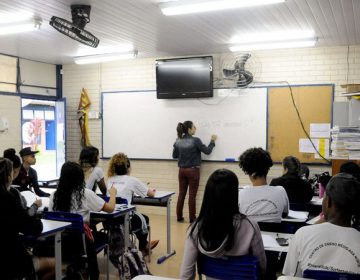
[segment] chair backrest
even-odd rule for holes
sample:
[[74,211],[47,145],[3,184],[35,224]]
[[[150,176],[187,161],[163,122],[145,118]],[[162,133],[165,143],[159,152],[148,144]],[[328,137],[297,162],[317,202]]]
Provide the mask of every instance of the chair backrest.
[[308,269],[303,272],[303,276],[304,278],[320,280],[359,280],[360,278],[360,274],[356,274],[337,272],[318,270],[314,270]]
[[[87,251],[86,247],[85,234],[83,218],[80,214],[75,213],[63,212],[59,211],[57,212],[44,212],[43,214],[43,218],[45,219],[58,221],[69,222],[71,223],[71,226],[70,226],[65,229],[65,233],[69,233],[72,236],[79,236],[80,239],[81,237],[82,247],[82,253],[85,257]],[[61,242],[64,244],[67,242]]]
[[[116,197],[116,204],[128,204],[128,203],[127,199],[120,197]],[[101,195],[99,194],[98,196],[105,200],[107,202],[109,201],[110,197],[105,195]]]
[[225,256],[221,258],[214,258],[201,254],[199,254],[197,261],[198,271],[200,279],[202,274],[212,278],[221,279],[245,279],[243,280],[252,279],[259,279],[259,270],[258,261],[256,257],[250,256]]
[[44,219],[60,221],[66,222],[70,222],[71,226],[66,228],[66,232],[84,233],[84,225],[83,218],[80,214],[58,211],[60,212],[45,212],[43,213],[43,217]]

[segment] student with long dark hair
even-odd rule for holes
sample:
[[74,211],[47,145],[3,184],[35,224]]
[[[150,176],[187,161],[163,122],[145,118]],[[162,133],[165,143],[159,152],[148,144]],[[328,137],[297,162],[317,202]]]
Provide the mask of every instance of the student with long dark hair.
[[287,194],[290,203],[305,203],[311,201],[313,196],[313,192],[311,184],[300,177],[301,167],[300,161],[296,157],[288,156],[283,159],[282,165],[283,167],[283,176],[273,179],[270,183],[271,186],[282,186],[285,190]]
[[249,217],[259,222],[275,222],[280,223],[282,216],[286,217],[289,211],[289,201],[286,192],[283,187],[279,186],[272,187],[267,184],[267,175],[270,168],[273,164],[273,162],[269,153],[261,148],[250,148],[243,153],[239,158],[239,166],[248,176],[253,186],[248,186],[239,191],[239,196],[240,212],[245,214]]
[[196,128],[192,121],[186,121],[182,123],[177,124],[177,139],[173,146],[173,153],[172,155],[174,159],[178,159],[179,172],[178,176],[179,184],[179,191],[176,210],[177,216],[177,221],[181,222],[184,221],[183,210],[184,202],[188,188],[189,188],[189,217],[190,223],[194,221],[196,217],[196,196],[199,184],[200,176],[201,153],[207,154],[207,155],[211,153],[215,145],[216,135],[211,135],[211,140],[208,146],[204,145],[200,139],[193,136],[196,132]]
[[[49,211],[59,211],[75,213],[82,215],[86,228],[90,222],[90,211],[104,211],[110,213],[114,211],[115,207],[116,189],[111,187],[109,190],[110,198],[109,202],[106,202],[91,190],[85,187],[84,174],[80,165],[74,162],[65,162],[62,167],[57,190],[51,195],[49,205]],[[87,237],[86,242],[88,259],[89,263],[88,267],[91,280],[99,278],[99,272],[96,254],[94,246],[94,241]],[[81,243],[75,243],[65,247],[67,248],[71,248],[71,253],[82,245]],[[96,238],[102,238],[96,231],[92,231],[96,242]],[[63,253],[66,255],[67,251]]]
[[99,161],[99,150],[95,147],[89,146],[83,148],[80,154],[79,161],[84,173],[85,178],[86,188],[90,189],[96,192],[98,186],[100,190],[103,194],[106,194],[106,186],[104,178],[104,173],[101,168],[97,166]]
[[[29,207],[27,207],[27,202],[24,196],[23,197],[19,191],[18,192],[17,186],[13,185],[12,185],[9,190],[11,193],[19,198],[23,207],[23,208],[27,210],[30,216],[31,216],[35,215],[38,209],[38,208],[42,206],[42,200],[40,199],[36,199],[34,203]],[[12,162],[13,166],[13,181],[15,180],[19,173],[21,166],[21,164],[20,157],[16,155],[16,153],[15,149],[11,148],[4,150],[4,158],[8,159]]]
[[4,158],[0,158],[0,221],[2,228],[0,232],[0,239],[1,279],[21,279],[25,277],[33,277],[35,272],[38,273],[39,279],[49,279],[54,276],[55,262],[53,258],[41,258],[31,255],[26,249],[20,234],[39,235],[42,231],[42,225],[41,220],[33,216],[30,216],[22,206],[19,197],[14,195],[10,190],[13,177],[12,161]]
[[[131,166],[129,158],[123,153],[116,153],[110,160],[107,174],[108,178],[107,183],[108,188],[115,187],[117,190],[117,196],[126,199],[129,205],[131,204],[134,193],[143,197],[154,197],[156,191],[154,188],[150,188],[136,177],[130,176],[131,170]],[[148,234],[149,217],[141,213],[135,211],[130,221],[132,230],[135,234],[139,241],[139,249],[142,253],[144,257],[149,254],[148,246],[150,244],[150,249],[154,249],[160,241],[158,240],[153,240],[148,244],[147,238]]]
[[238,181],[237,177],[232,171],[225,169],[218,169],[209,178],[206,185],[201,209],[198,217],[193,224],[190,225],[185,245],[184,254],[181,270],[180,279],[195,279],[197,258],[200,253],[212,257],[235,256],[252,255],[258,258],[262,274],[265,274],[266,264],[266,259],[260,231],[257,223],[250,220],[244,215],[239,212],[238,199]]
[[350,175],[345,173],[341,173],[331,178],[326,187],[326,193],[322,204],[325,221],[324,223],[303,227],[298,230],[292,239],[283,270],[284,275],[299,276],[301,277],[305,269],[326,270],[360,274],[360,206],[360,182]]

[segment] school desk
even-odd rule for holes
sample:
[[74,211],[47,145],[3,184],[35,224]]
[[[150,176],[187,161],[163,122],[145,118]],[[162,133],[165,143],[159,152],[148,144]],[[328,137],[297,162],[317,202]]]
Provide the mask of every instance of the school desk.
[[123,216],[124,218],[124,236],[125,248],[128,248],[130,244],[129,223],[129,218],[130,220],[129,214],[130,212],[135,211],[136,207],[132,205],[121,204],[117,204],[114,211],[112,213],[108,213],[103,211],[97,212],[91,212],[90,214],[90,218],[91,222],[99,223],[100,222],[110,222],[115,220],[115,219]]
[[41,233],[39,237],[42,237],[55,236],[54,240],[55,244],[55,270],[56,280],[58,280],[62,279],[62,263],[61,242],[61,234],[66,228],[67,227],[71,225],[72,224],[68,222],[64,222],[49,220],[42,219],[43,227],[42,233]]
[[138,196],[134,196],[133,198],[133,202],[132,203],[136,205],[142,205],[162,207],[166,207],[167,209],[167,215],[166,219],[167,223],[167,253],[162,256],[158,258],[157,263],[159,264],[163,262],[167,259],[172,256],[176,254],[175,250],[171,250],[171,217],[170,210],[171,202],[171,198],[175,193],[176,192],[162,191],[156,191],[154,197],[148,197],[142,198]]
[[[288,252],[289,246],[291,242],[291,240],[294,234],[281,233],[271,232],[261,231],[262,238],[263,240],[265,252],[266,251],[284,252],[286,253]],[[278,238],[278,237],[287,239],[289,245],[285,246],[281,246],[277,243],[276,238]]]

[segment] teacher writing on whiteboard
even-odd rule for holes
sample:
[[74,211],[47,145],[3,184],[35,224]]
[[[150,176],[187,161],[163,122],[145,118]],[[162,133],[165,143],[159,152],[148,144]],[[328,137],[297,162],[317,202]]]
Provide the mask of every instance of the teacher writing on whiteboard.
[[177,139],[173,146],[173,158],[178,159],[179,172],[178,176],[179,182],[179,192],[176,210],[178,222],[184,222],[183,211],[184,202],[188,188],[189,186],[189,219],[191,224],[196,218],[196,196],[199,184],[200,176],[201,152],[207,155],[211,153],[215,145],[216,135],[211,135],[211,140],[208,146],[204,145],[200,139],[192,136],[196,133],[196,128],[192,121],[186,121],[182,123],[177,124]]

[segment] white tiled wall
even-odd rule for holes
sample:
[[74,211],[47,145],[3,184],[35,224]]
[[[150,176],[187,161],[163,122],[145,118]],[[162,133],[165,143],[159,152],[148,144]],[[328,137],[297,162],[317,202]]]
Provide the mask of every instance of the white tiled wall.
[[15,148],[17,152],[20,150],[21,144],[21,106],[20,97],[4,95],[0,95],[0,118],[6,118],[9,124],[9,129],[3,132],[0,132],[0,152],[1,150],[0,158],[4,149],[11,148]]
[[[335,84],[335,90],[336,100],[341,100],[340,93],[344,92],[339,85],[347,83],[360,83],[360,46],[350,46],[349,51],[349,58],[347,59],[348,48],[344,46],[327,48],[311,48],[255,52],[251,54],[256,64],[257,81],[277,83],[284,80],[292,84],[316,84],[331,83]],[[155,58],[151,59],[140,59],[95,65],[63,65],[63,93],[67,100],[67,156],[69,160],[77,160],[80,150],[80,131],[78,125],[76,113],[82,86],[88,89],[92,103],[90,111],[100,111],[101,92],[108,91],[149,90],[155,90],[156,86],[155,75]],[[177,191],[177,167],[175,161],[132,161],[133,174],[146,182],[150,181],[152,186],[162,190],[170,190]],[[209,175],[218,168],[229,168],[238,174],[241,184],[247,184],[249,181],[236,164],[228,163],[204,163],[201,170],[202,174],[198,196],[198,207],[200,207],[205,182]],[[89,120],[90,138],[93,145],[101,148],[101,120]],[[214,77],[219,76],[221,63],[232,54],[219,55],[214,54]],[[271,169],[269,176],[275,177],[281,174],[281,167],[277,165]],[[327,167],[311,167],[311,172],[316,173],[330,169]],[[158,213],[165,213],[164,209],[149,208],[145,211],[152,211]],[[106,171],[107,161],[100,161],[100,165]],[[174,206],[171,211],[174,215]],[[121,110],[121,103],[118,108]]]

